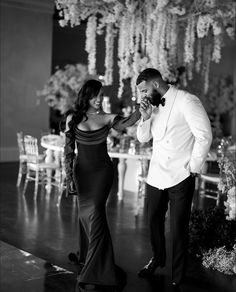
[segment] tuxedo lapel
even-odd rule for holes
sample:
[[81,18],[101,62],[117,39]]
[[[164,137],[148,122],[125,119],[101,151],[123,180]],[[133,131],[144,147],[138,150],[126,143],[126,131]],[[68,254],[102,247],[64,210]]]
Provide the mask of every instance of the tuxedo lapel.
[[171,92],[166,99],[164,108],[159,109],[158,108],[156,112],[155,123],[155,140],[159,141],[159,140],[163,139],[163,138],[165,134],[169,118],[178,92],[177,89],[173,88],[171,88]]

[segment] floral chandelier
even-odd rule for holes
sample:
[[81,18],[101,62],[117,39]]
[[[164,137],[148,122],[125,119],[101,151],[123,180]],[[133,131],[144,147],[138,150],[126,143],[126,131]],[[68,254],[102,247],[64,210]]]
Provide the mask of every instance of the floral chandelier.
[[96,74],[96,35],[105,33],[105,74],[104,81],[106,85],[111,85],[113,80],[113,63],[115,38],[118,37],[118,61],[120,81],[118,96],[122,96],[125,79],[130,79],[133,96],[136,96],[135,81],[139,72],[148,67],[153,67],[159,70],[167,81],[175,81],[177,77],[177,67],[185,66],[184,85],[187,85],[187,80],[192,80],[194,71],[202,75],[204,82],[204,93],[208,90],[210,62],[220,63],[221,55],[221,50],[226,40],[234,38],[235,20],[235,4],[233,0],[194,0],[190,1],[180,0],[173,1],[165,0],[55,0],[56,6],[62,18],[59,22],[62,27],[68,24],[72,26],[80,25],[82,20],[87,20],[86,39],[85,49],[88,53],[88,69],[90,74]]

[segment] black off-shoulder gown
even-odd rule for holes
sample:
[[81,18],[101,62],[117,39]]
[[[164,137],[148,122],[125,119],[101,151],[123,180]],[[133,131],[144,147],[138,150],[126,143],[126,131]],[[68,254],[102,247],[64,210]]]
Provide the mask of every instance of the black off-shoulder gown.
[[[118,285],[118,281],[115,264],[112,242],[107,222],[106,213],[106,203],[113,181],[113,165],[108,154],[106,141],[110,128],[118,130],[123,130],[127,127],[131,126],[139,120],[140,116],[138,108],[132,115],[127,118],[116,116],[111,127],[106,125],[104,127],[91,131],[82,131],[76,127],[74,131],[71,130],[66,132],[65,157],[65,163],[68,183],[73,180],[75,184],[79,203],[79,260],[85,264],[79,276],[79,283],[87,283],[99,285],[112,286]],[[75,142],[77,145],[78,154],[74,157]]]

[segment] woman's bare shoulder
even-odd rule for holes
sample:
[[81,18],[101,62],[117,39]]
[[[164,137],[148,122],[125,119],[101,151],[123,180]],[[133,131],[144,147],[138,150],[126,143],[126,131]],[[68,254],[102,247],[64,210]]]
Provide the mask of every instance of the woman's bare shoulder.
[[117,114],[105,113],[104,112],[104,117],[107,125],[108,124],[112,124],[113,121],[116,115]]

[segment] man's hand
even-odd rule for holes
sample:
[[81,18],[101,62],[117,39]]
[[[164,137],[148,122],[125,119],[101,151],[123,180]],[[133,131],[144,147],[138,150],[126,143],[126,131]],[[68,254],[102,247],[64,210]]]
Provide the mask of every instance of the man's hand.
[[142,116],[144,121],[149,119],[151,117],[152,111],[152,107],[149,100],[146,98],[142,98],[140,104],[140,108],[139,110]]

